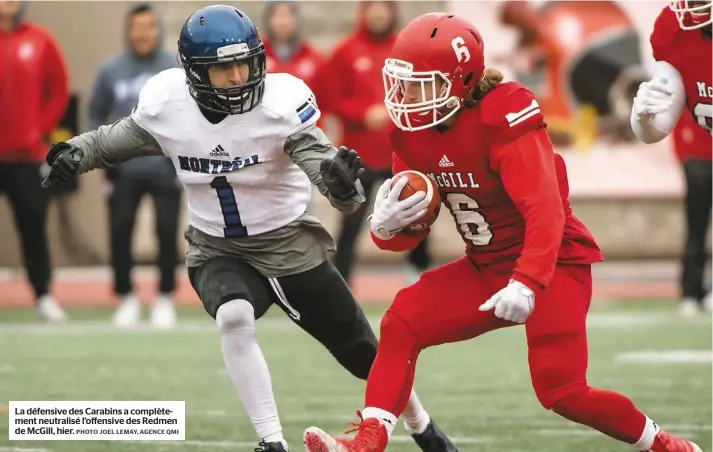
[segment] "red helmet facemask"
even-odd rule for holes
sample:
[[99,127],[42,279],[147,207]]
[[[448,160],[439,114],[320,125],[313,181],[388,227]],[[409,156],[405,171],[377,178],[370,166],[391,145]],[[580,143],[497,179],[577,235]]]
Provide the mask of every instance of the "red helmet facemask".
[[678,20],[681,30],[694,30],[710,26],[713,22],[711,15],[711,0],[704,1],[698,0],[680,0],[669,2],[669,9],[674,12]]
[[456,114],[464,104],[467,97],[481,79],[484,72],[483,41],[475,27],[463,20],[445,13],[430,13],[418,17],[408,24],[398,35],[391,53],[382,70],[385,92],[385,105],[391,119],[398,128],[408,131],[416,131],[436,126]]

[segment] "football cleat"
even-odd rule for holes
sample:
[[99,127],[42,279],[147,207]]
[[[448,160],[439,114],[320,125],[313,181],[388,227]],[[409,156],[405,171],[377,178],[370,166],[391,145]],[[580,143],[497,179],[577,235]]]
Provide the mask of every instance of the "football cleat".
[[360,421],[358,424],[354,424],[354,428],[347,431],[346,434],[356,431],[357,433],[353,439],[337,438],[317,427],[311,427],[304,431],[303,440],[307,452],[383,452],[386,448],[388,441],[388,434],[385,427],[375,418],[362,419],[359,412]]
[[431,418],[431,420],[426,428],[421,434],[412,434],[411,436],[419,447],[424,452],[458,452],[458,450],[452,442],[439,428]]
[[288,448],[285,442],[271,442],[259,441],[258,448],[254,449],[254,452],[288,452]]
[[654,442],[651,448],[648,452],[703,452],[701,448],[691,441],[673,436],[661,430],[660,430],[655,437]]

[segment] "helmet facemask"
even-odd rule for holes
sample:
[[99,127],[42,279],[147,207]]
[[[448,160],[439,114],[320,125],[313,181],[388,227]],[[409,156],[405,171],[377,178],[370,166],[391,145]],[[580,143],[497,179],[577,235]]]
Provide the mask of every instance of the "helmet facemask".
[[[210,111],[226,114],[241,114],[252,110],[258,105],[262,98],[264,91],[264,83],[266,72],[266,60],[263,45],[249,51],[247,44],[235,44],[218,49],[218,56],[202,58],[198,57],[187,59],[181,55],[181,62],[186,72],[190,94],[201,107]],[[214,87],[210,81],[209,70],[212,65],[236,63],[247,64],[249,77],[247,81],[239,85],[222,88]]]
[[[384,102],[390,118],[399,129],[407,131],[416,131],[426,129],[442,123],[454,115],[461,108],[461,102],[458,96],[451,94],[452,83],[447,75],[439,71],[432,71],[414,72],[412,64],[401,60],[393,59],[387,59],[382,70],[385,94]],[[420,102],[408,102],[406,95],[406,84],[414,84],[420,88]]]
[[696,0],[680,0],[669,2],[669,9],[674,12],[678,20],[681,30],[695,30],[710,26],[713,22],[711,15],[711,7],[712,3],[710,0],[706,1]]

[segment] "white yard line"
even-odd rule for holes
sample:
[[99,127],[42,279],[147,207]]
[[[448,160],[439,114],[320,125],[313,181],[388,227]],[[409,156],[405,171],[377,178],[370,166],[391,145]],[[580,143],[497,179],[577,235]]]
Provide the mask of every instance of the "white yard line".
[[[478,419],[487,420],[489,425],[507,425],[516,424],[519,428],[528,429],[536,428],[542,431],[559,431],[568,432],[573,430],[580,431],[591,431],[587,427],[558,417],[547,419],[536,419],[537,414],[517,413],[492,413],[478,416]],[[332,422],[341,420],[345,422],[356,421],[355,417],[347,411],[339,413],[330,411],[318,415],[307,413],[289,415],[292,421],[303,421],[307,424],[318,424],[321,419],[328,419]],[[186,415],[198,417],[231,417],[244,416],[237,406],[233,412],[220,409],[198,410],[189,410]],[[699,432],[705,432],[713,430],[712,426],[703,424],[675,423],[660,423],[664,429],[672,431]],[[479,427],[476,419],[473,425],[473,430],[479,430],[483,427]],[[333,398],[322,398],[321,401],[337,401]],[[466,437],[465,442],[469,441],[470,437]]]
[[[542,428],[535,430],[538,435],[552,436],[604,436],[604,434],[592,429],[580,427],[560,428]],[[672,433],[685,437],[695,436],[696,434],[711,431],[711,427],[703,425],[677,424],[667,424],[663,426],[666,431]]]
[[[10,323],[0,324],[0,335],[60,335],[83,334],[131,334],[144,333],[167,334],[190,333],[217,333],[216,326],[207,318],[203,320],[195,319],[180,321],[175,329],[167,331],[156,331],[148,325],[141,325],[134,329],[124,330],[117,329],[110,323],[109,319],[100,321],[76,321],[63,325],[47,325],[34,322]],[[641,314],[637,313],[627,314],[618,314],[596,313],[588,315],[588,327],[605,329],[616,328],[647,327],[653,325],[664,325],[678,322],[668,314]],[[296,332],[304,333],[295,325],[285,318],[277,317],[258,320],[258,329],[265,331]],[[368,319],[374,328],[378,328],[381,317],[369,315]],[[692,320],[692,325],[702,325],[708,323],[702,320],[699,322]]]
[[53,449],[39,448],[32,448],[12,447],[0,447],[0,452],[49,452]]
[[710,364],[713,360],[713,351],[709,350],[635,350],[617,354],[615,358],[616,362],[637,363],[666,364],[686,364],[695,363]]
[[[258,441],[209,441],[187,440],[185,441],[151,441],[150,444],[157,446],[192,447],[203,448],[226,448],[253,447],[257,446]],[[453,442],[460,445],[489,443],[495,441],[495,438],[487,437],[450,437]],[[404,435],[392,435],[389,441],[397,443],[410,443],[414,441],[410,436]],[[128,443],[139,444],[147,444],[150,442],[142,441],[127,441]],[[295,448],[294,440],[291,448]]]
[[601,433],[595,430],[586,430],[571,428],[549,428],[547,429],[539,429],[535,432],[540,435],[551,436],[594,436],[601,435]]
[[[497,440],[491,437],[473,437],[453,436],[449,437],[452,441],[458,445],[475,444],[480,444],[485,443],[496,442]],[[390,441],[402,443],[409,443],[413,442],[413,438],[411,436],[403,435],[391,435]]]
[[[688,388],[707,389],[711,389],[711,381],[703,378],[688,378],[684,381],[671,378],[665,378],[645,376],[640,378],[637,377],[635,381],[637,386],[648,389],[651,388],[661,388],[668,389],[674,387],[684,386]],[[597,387],[618,388],[624,386],[630,385],[632,380],[625,378],[614,378],[608,377],[606,378],[599,378],[593,381],[592,385]]]
[[170,446],[179,447],[213,448],[227,448],[250,447],[257,447],[257,441],[251,442],[214,441],[200,441],[196,440],[174,441],[144,441],[132,440],[130,441],[123,441],[131,444],[144,444],[156,447],[166,447]]

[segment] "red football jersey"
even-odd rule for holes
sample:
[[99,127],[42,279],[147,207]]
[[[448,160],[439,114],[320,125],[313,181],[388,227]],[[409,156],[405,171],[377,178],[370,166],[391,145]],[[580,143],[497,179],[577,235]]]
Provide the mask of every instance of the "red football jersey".
[[[409,169],[431,175],[436,181],[443,201],[455,219],[459,233],[466,245],[466,253],[475,264],[504,266],[525,281],[546,288],[556,263],[585,264],[601,261],[602,255],[590,232],[572,213],[568,198],[568,184],[565,165],[561,157],[553,152],[545,130],[545,123],[534,95],[518,83],[509,82],[492,89],[476,107],[462,110],[452,128],[441,133],[436,127],[414,132],[396,131],[392,133],[394,173]],[[546,141],[546,151],[506,156],[509,144],[531,134]],[[397,242],[414,242],[414,237],[399,233],[394,239],[376,243],[383,249],[394,249],[401,246]],[[555,202],[539,203],[539,186],[548,185]]]
[[683,111],[671,134],[673,138],[674,151],[678,159],[682,162],[691,157],[697,158],[710,161],[713,160],[713,146],[711,134],[705,129],[699,126],[689,111]]
[[[703,29],[686,31],[680,29],[676,16],[667,6],[657,18],[650,39],[654,58],[658,61],[664,61],[672,65],[681,75],[686,92],[688,108],[698,124],[710,132],[713,124],[713,90],[711,69],[712,65],[712,54],[711,35]],[[704,144],[711,148],[711,138],[709,134]]]

